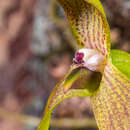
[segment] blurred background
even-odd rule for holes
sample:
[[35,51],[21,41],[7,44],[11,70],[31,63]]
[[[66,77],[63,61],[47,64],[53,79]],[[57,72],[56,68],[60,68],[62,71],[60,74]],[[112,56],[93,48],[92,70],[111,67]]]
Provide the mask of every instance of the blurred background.
[[[72,61],[73,56],[74,52],[77,47],[76,45],[63,11],[60,7],[55,0],[0,0],[0,130],[36,130],[38,125],[39,121],[43,115],[43,111],[47,100],[49,95],[56,84],[64,75],[67,71]],[[94,119],[92,110],[89,98],[72,98],[65,101],[58,106],[55,110],[52,117],[51,126],[50,130],[98,130]],[[105,9],[111,30],[112,49],[120,49],[125,51],[130,52],[130,0],[102,0],[103,5]],[[74,127],[76,123],[77,127]]]

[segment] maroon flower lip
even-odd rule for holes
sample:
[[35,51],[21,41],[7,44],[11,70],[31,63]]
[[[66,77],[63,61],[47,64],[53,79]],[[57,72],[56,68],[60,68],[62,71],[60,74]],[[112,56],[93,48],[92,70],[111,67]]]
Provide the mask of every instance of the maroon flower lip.
[[78,64],[85,62],[83,61],[84,53],[80,52],[76,52],[75,55],[74,62]]

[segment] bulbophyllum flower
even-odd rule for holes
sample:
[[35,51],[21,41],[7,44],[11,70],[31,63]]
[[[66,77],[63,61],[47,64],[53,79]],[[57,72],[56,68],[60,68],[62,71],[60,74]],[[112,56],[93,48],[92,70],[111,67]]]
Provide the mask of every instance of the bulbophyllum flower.
[[[64,10],[66,14],[72,30],[75,37],[77,41],[79,48],[76,52],[73,60],[73,64],[71,65],[70,69],[64,78],[60,83],[56,85],[49,98],[44,112],[44,116],[37,130],[48,130],[51,114],[53,110],[59,103],[65,99],[76,96],[83,97],[90,96],[96,121],[99,129],[104,130],[118,130],[122,129],[127,130],[128,128],[128,119],[130,113],[128,107],[129,96],[130,86],[130,68],[129,70],[130,62],[130,54],[122,51],[116,50],[110,50],[110,31],[109,27],[104,10],[99,0],[57,0]],[[78,88],[75,89],[75,82],[78,82]],[[90,78],[93,76],[94,74],[94,78]]]

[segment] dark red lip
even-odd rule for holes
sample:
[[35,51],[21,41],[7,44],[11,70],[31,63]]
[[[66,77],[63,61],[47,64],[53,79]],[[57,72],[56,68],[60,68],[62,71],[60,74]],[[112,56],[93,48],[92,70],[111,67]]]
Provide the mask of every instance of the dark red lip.
[[83,63],[83,61],[84,53],[80,52],[76,52],[75,55],[75,59],[73,60],[77,63]]

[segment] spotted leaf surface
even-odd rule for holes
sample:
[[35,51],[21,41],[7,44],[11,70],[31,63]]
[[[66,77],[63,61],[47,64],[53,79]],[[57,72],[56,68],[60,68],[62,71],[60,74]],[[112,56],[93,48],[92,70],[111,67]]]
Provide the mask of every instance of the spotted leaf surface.
[[[56,86],[52,92],[48,100],[48,102],[46,106],[43,119],[42,119],[38,128],[38,130],[48,130],[50,122],[51,115],[54,108],[62,101],[68,98],[79,96],[77,97],[84,97],[91,96],[96,88],[96,86],[99,86],[98,73],[95,74],[97,75],[96,78],[94,74],[95,80],[93,80],[93,73],[90,71],[86,71],[85,69],[77,70],[73,72],[72,72],[75,67],[74,68],[72,67],[68,73],[62,81],[58,84]],[[91,83],[88,81],[92,80],[96,82],[93,82],[93,84],[89,84]],[[87,85],[88,89],[82,89],[86,87]],[[79,88],[74,88],[77,86]],[[90,76],[91,78],[90,80]]]
[[[70,91],[63,95],[64,94],[58,95],[56,96],[58,97],[52,97],[56,99],[55,100],[54,102],[52,101],[53,102],[48,102],[48,103],[45,113],[44,112],[45,115],[40,124],[38,128],[38,130],[48,130],[50,122],[51,115],[53,110],[59,103],[68,98],[79,96],[77,97],[86,97],[91,95],[89,91],[85,90],[82,90],[78,89],[80,90],[76,89],[78,90],[72,89]],[[57,90],[60,91],[61,94],[63,92],[63,88],[62,90]],[[51,104],[52,103],[54,104]]]
[[130,94],[129,96],[130,90],[130,80],[123,74],[114,66],[109,62],[105,68],[105,69],[101,83],[101,84],[98,90],[95,95],[91,97],[91,100],[93,105],[93,109],[95,116],[95,118],[98,124],[99,129],[102,130],[128,130],[129,128],[128,124],[130,115],[129,107],[130,105],[129,100],[130,102]]
[[101,52],[105,55],[106,55],[109,53],[110,47],[110,33],[109,28],[104,11],[102,6],[99,0],[59,0],[57,1],[61,4],[65,11],[67,16],[73,32],[77,40],[77,42],[80,46],[81,47],[99,50]]

